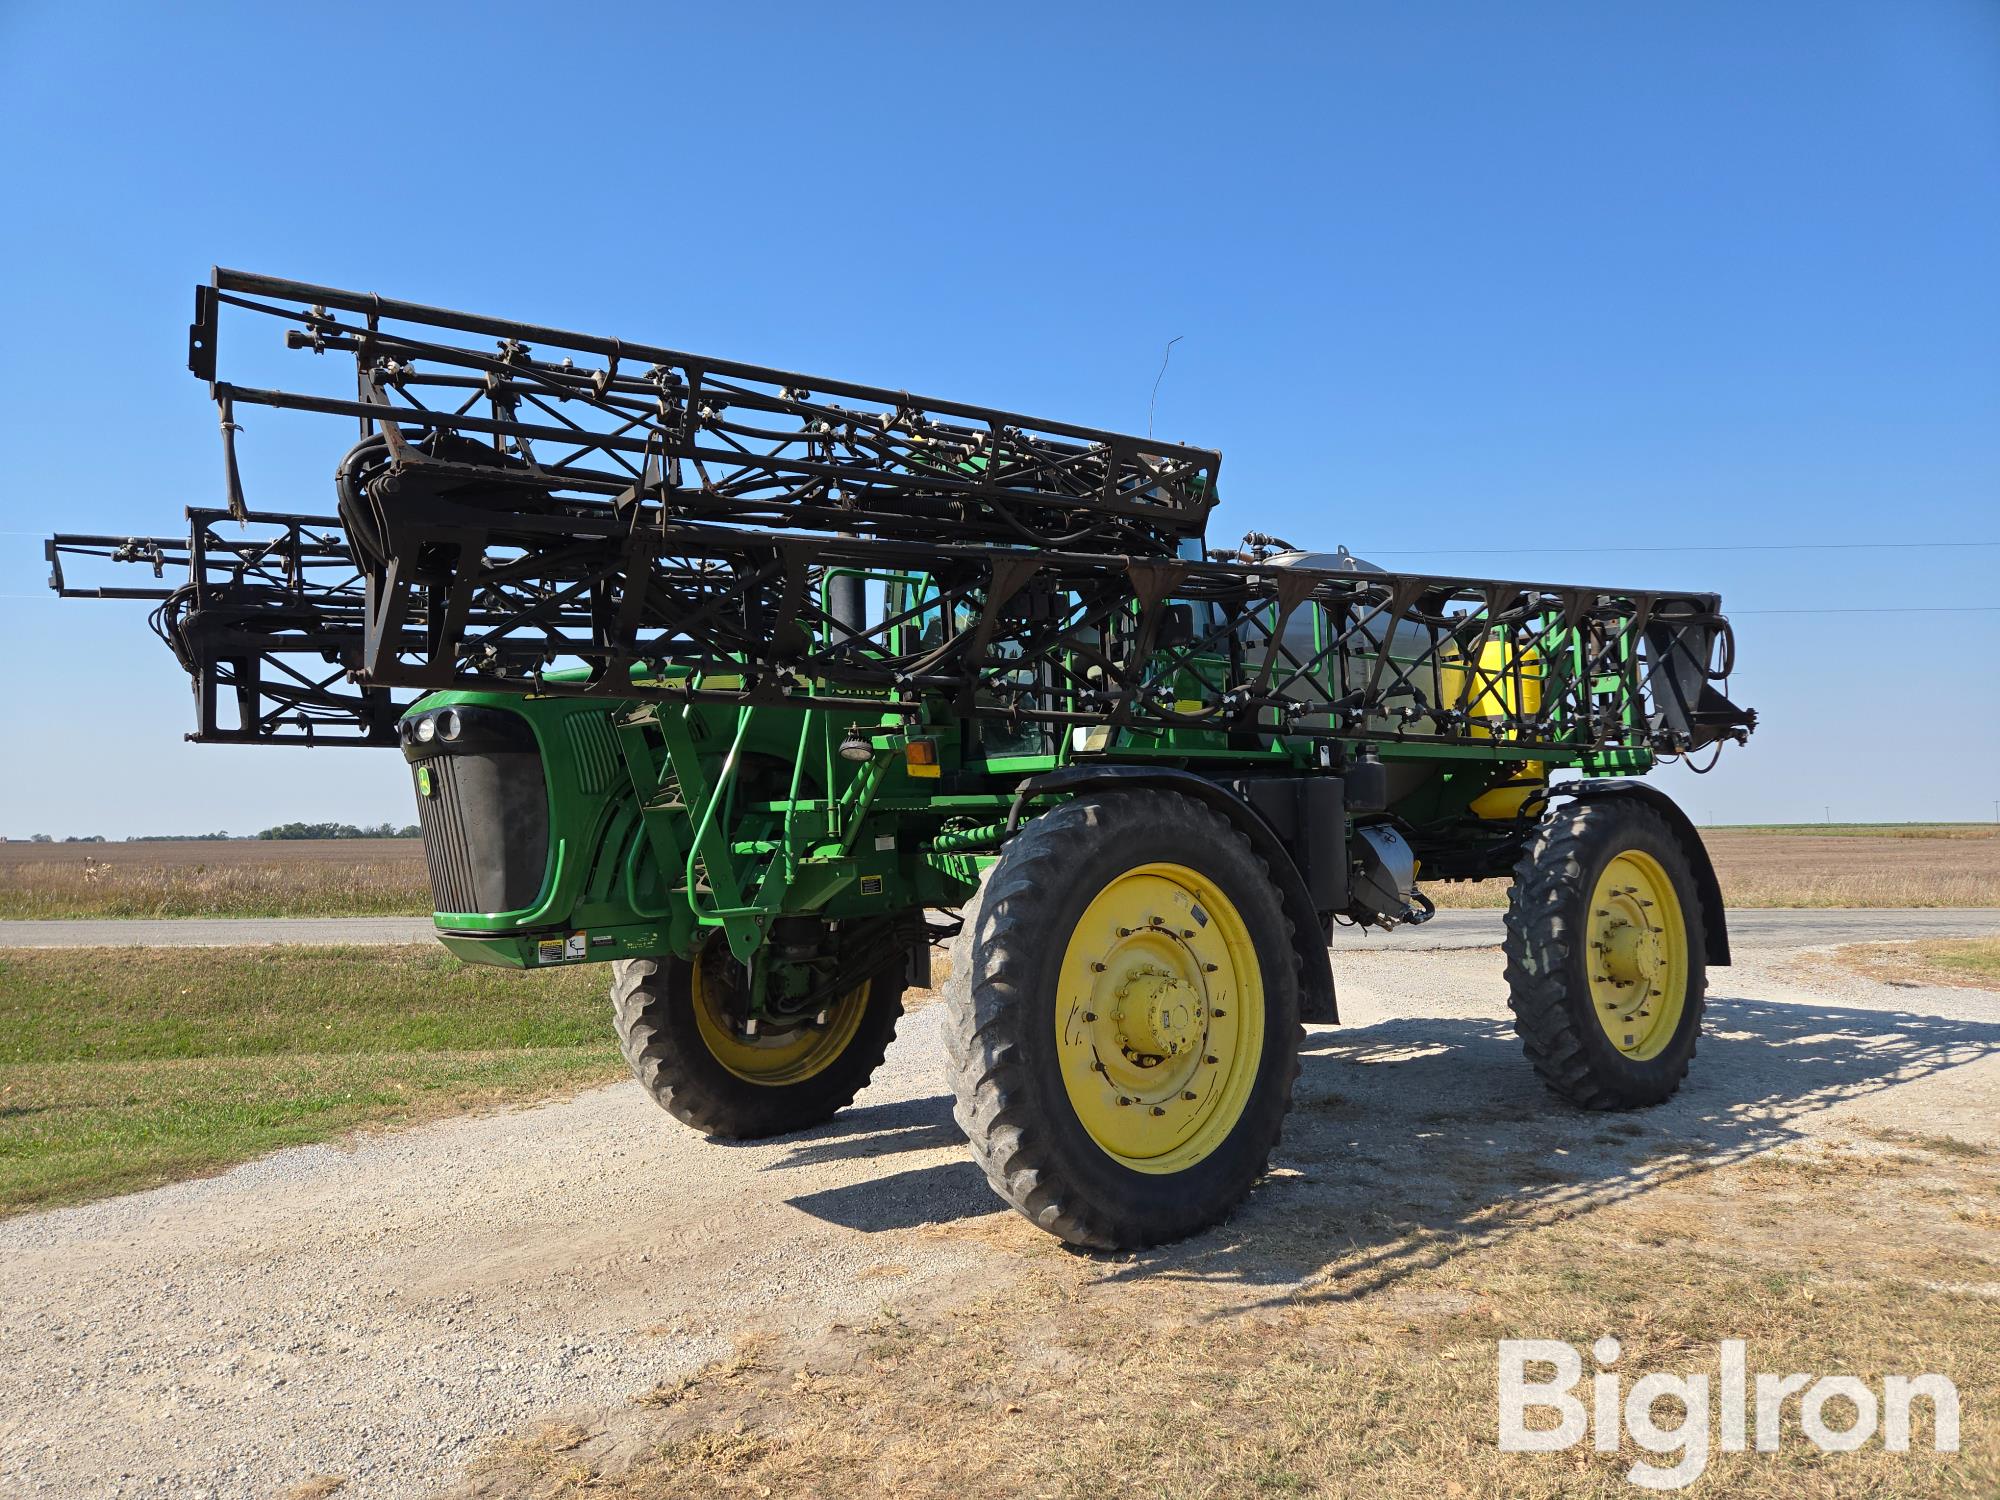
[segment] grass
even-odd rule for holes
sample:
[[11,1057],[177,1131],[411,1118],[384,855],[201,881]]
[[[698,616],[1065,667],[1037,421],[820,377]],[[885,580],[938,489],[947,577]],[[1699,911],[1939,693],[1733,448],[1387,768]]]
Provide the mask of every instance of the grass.
[[1939,968],[1985,981],[2000,980],[2000,939],[1974,939],[1955,942],[1940,942],[1917,945],[1919,952],[1927,963]]
[[1973,988],[2000,988],[2000,939],[1983,938],[1852,945],[1836,951],[1840,962],[1874,978],[1907,985],[1928,983]]
[[1625,1473],[1640,1451],[1509,1454],[1497,1450],[1495,1380],[1499,1338],[1559,1338],[1581,1347],[1610,1331],[1622,1340],[1621,1371],[1713,1372],[1721,1339],[1746,1339],[1751,1370],[1857,1375],[1877,1389],[1887,1373],[1943,1372],[1961,1391],[1963,1452],[1938,1455],[1920,1416],[1909,1453],[1822,1454],[1802,1439],[1793,1403],[1776,1454],[1714,1452],[1694,1493],[1768,1500],[1828,1500],[1842,1496],[1989,1496],[2000,1486],[2000,1336],[1990,1210],[2000,1186],[2000,1160],[1988,1149],[1934,1154],[1850,1144],[1791,1147],[1748,1163],[1683,1169],[1650,1189],[1509,1234],[1481,1222],[1429,1241],[1405,1277],[1381,1286],[1379,1233],[1422,1239],[1420,1225],[1298,1224],[1293,1232],[1324,1268],[1302,1286],[1273,1287],[1230,1271],[1248,1247],[1224,1237],[1197,1255],[1096,1261],[1031,1244],[1022,1225],[1019,1274],[953,1305],[884,1315],[830,1340],[713,1368],[619,1414],[525,1434],[481,1464],[468,1491],[496,1500],[657,1500],[692,1495],[1007,1497],[1316,1495],[1408,1500],[1634,1495]]
[[0,1214],[62,1204],[204,1173],[287,1146],[323,1141],[361,1126],[409,1123],[470,1109],[548,1096],[617,1074],[618,1061],[605,1011],[602,965],[536,975],[467,965],[427,945],[397,948],[89,949],[0,950]]
[[0,844],[0,919],[339,916],[343,915],[427,915],[433,909],[421,844],[413,838],[374,840],[248,840],[87,845]]

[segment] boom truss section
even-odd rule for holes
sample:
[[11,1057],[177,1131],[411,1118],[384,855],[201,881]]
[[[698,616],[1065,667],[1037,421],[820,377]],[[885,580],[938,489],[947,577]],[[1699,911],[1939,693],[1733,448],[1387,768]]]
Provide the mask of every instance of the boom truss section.
[[[585,515],[613,513],[639,499],[677,519],[860,535],[1165,555],[1200,534],[1215,502],[1219,453],[980,407],[706,357],[641,343],[468,314],[221,268],[197,292],[188,361],[222,407],[231,509],[245,509],[234,451],[235,409],[255,405],[351,416],[382,443],[371,495],[382,504],[399,494],[467,492]],[[351,360],[352,380],[317,390],[236,385],[217,376],[224,322],[262,323],[292,348]]]
[[[938,712],[1073,735],[1074,748],[1266,749],[1274,737],[1618,767],[1746,736],[1755,719],[1725,696],[1734,648],[1716,596],[1367,571],[1301,556],[1198,561],[1219,460],[1212,452],[241,272],[221,271],[198,291],[189,362],[220,404],[230,509],[192,512],[189,541],[60,536],[49,548],[58,589],[157,599],[156,626],[195,679],[203,740],[391,744],[398,691],[453,688],[801,707],[928,721]],[[360,437],[337,467],[337,521],[249,512],[235,461],[238,408],[253,404],[356,419]],[[281,326],[289,348],[335,358],[351,375],[351,391],[236,384],[217,373],[224,320]],[[186,571],[185,583],[106,591],[67,586],[62,564],[87,559]]]
[[[373,540],[388,560],[375,574],[351,566],[337,524],[305,517],[250,517],[250,537],[228,536],[226,511],[192,511],[190,541],[60,536],[49,545],[57,586],[68,595],[160,599],[154,623],[196,680],[202,740],[388,744],[397,710],[388,689],[466,688],[661,701],[787,705],[917,716],[942,697],[967,718],[1085,730],[1224,731],[1233,736],[1469,747],[1510,758],[1608,756],[1620,751],[1680,752],[1743,736],[1754,721],[1715,686],[1729,668],[1729,634],[1713,595],[1633,592],[1448,577],[941,546],[690,527],[636,510],[587,534],[578,516],[515,515],[433,498],[389,507]],[[108,588],[67,583],[62,564],[82,559],[188,570],[189,582],[170,588]],[[874,603],[858,621],[834,603],[843,574],[872,587]]]
[[[303,515],[258,515],[239,522],[224,510],[190,508],[187,537],[58,534],[46,543],[51,588],[64,597],[154,602],[150,623],[189,674],[195,691],[197,728],[188,738],[205,743],[290,743],[310,745],[395,745],[399,706],[386,686],[361,686],[351,679],[362,662],[366,593],[337,520]],[[137,585],[121,581],[133,569],[147,578]]]
[[[686,525],[640,505],[600,527],[569,517],[514,513],[433,498],[387,509],[380,538],[386,562],[370,579],[367,680],[428,689],[453,687],[917,713],[940,696],[961,716],[1083,728],[1226,731],[1237,736],[1475,746],[1515,758],[1638,750],[1676,754],[1747,733],[1751,720],[1717,688],[1730,666],[1729,632],[1715,595],[1624,591],[1441,576],[836,538]],[[835,580],[845,574],[873,587],[876,603],[858,620],[838,609]]]

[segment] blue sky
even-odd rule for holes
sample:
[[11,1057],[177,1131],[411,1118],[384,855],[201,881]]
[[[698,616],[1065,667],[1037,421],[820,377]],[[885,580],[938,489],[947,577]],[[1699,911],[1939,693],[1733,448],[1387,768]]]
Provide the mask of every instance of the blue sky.
[[[182,364],[191,286],[217,262],[1139,431],[1166,341],[1180,336],[1157,402],[1160,435],[1222,448],[1224,505],[1213,540],[1255,528],[1405,566],[1530,578],[1718,588],[1740,625],[1738,696],[1764,712],[1764,731],[1704,781],[1671,771],[1665,783],[1702,820],[1991,818],[2000,788],[2000,546],[2000,496],[2000,5],[1991,0],[1135,7],[443,6],[127,7],[13,2],[0,9],[0,132],[8,143],[0,263],[9,462],[0,481],[1,833],[248,830],[290,818],[407,819],[409,790],[387,753],[187,747],[184,681],[135,608],[42,598],[42,530],[174,531],[183,505],[219,503],[214,410]],[[253,505],[323,509],[345,426],[258,412],[242,437]],[[1896,605],[1982,608],[1979,613],[1752,614]],[[1575,550],[1795,546],[1825,550]]]

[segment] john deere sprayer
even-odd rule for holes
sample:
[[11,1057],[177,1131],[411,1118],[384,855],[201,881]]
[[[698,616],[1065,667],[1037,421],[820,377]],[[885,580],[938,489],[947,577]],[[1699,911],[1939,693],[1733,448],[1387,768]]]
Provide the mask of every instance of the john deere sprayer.
[[[189,360],[221,409],[227,505],[192,512],[188,538],[57,537],[49,546],[59,590],[158,601],[153,623],[195,681],[199,741],[384,747],[406,759],[420,816],[441,941],[465,960],[530,969],[607,963],[616,1030],[638,1080],[677,1120],[714,1137],[765,1137],[817,1125],[851,1102],[885,1054],[907,987],[930,985],[932,945],[955,932],[943,1026],[957,1118],[996,1192],[1044,1228],[1082,1246],[1131,1247],[1183,1236],[1223,1217],[1263,1171],[1290,1103],[1303,1021],[1336,1020],[1329,930],[1425,921],[1430,883],[1512,876],[1505,940],[1511,1003],[1529,1060],[1557,1095],[1588,1109],[1649,1105],[1677,1089],[1696,1046],[1708,967],[1729,962],[1717,880],[1690,820],[1639,777],[1664,757],[1711,754],[1755,723],[1724,696],[1732,639],[1714,596],[1393,572],[1254,534],[1232,552],[1206,547],[1220,455],[1196,448],[233,271],[198,289]],[[251,407],[324,416],[335,516],[253,512],[236,463],[240,418]],[[282,389],[224,379],[219,356],[261,326],[263,367],[305,367]],[[151,568],[135,589],[64,578],[113,559]]]

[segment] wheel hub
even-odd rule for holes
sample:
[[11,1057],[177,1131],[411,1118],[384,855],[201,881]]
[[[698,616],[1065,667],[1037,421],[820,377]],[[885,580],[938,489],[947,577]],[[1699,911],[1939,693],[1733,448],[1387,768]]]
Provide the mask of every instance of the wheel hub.
[[1152,1066],[1192,1050],[1201,1041],[1202,997],[1178,975],[1142,962],[1120,986],[1113,1015],[1121,1040],[1121,1051],[1141,1066]]
[[1688,939],[1675,888],[1658,861],[1636,849],[1615,855],[1599,878],[1590,900],[1588,977],[1592,1008],[1607,1037],[1620,1052],[1640,1060],[1655,1055],[1671,1036],[1685,1005]]
[[1111,880],[1080,915],[1065,945],[1056,1035],[1067,1092],[1086,1133],[1116,1159],[1151,1172],[1206,1156],[1226,1138],[1251,1091],[1261,1047],[1261,981],[1246,925],[1218,889],[1185,865],[1151,865]]
[[740,1018],[733,997],[744,981],[739,967],[712,949],[696,957],[691,982],[695,1016],[701,1038],[718,1063],[736,1077],[752,1084],[779,1086],[800,1082],[829,1067],[859,1032],[873,984],[865,981],[794,1026],[765,1029],[752,1018]]
[[1602,926],[1603,958],[1612,978],[1622,984],[1642,986],[1649,989],[1663,966],[1664,958],[1661,930],[1648,923],[1642,913],[1635,917],[1627,908],[1634,902],[1634,895],[1628,891],[1614,898],[1611,915]]

